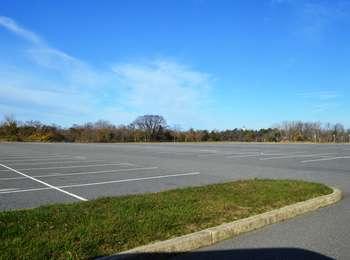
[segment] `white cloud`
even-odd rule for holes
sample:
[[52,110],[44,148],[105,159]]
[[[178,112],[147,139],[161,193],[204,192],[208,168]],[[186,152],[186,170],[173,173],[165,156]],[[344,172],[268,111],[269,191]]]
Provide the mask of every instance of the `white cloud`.
[[74,88],[76,86],[83,85],[87,88],[94,88],[108,80],[108,76],[106,76],[104,71],[100,71],[91,67],[90,65],[59,50],[52,48],[46,47],[42,47],[34,46],[26,51],[28,57],[38,65],[44,67],[49,70],[57,72],[63,77],[70,87]]
[[209,98],[211,90],[212,76],[208,74],[197,71],[189,67],[178,64],[178,63],[162,59],[158,59],[147,63],[121,64],[112,67],[122,84],[126,89],[125,94],[119,102],[126,107],[131,107],[140,113],[159,113],[168,118],[174,123],[186,122],[187,128],[194,121],[200,121],[204,124],[207,119],[207,109],[210,104]]
[[303,33],[312,37],[319,36],[323,33],[326,28],[331,24],[336,17],[336,13],[332,8],[321,3],[305,3],[302,8],[299,14],[300,18],[300,21],[302,24],[301,28]]
[[[47,108],[54,109],[62,112],[60,113],[85,113],[90,112],[82,106],[82,96],[77,94],[71,93],[60,92],[48,90],[39,90],[30,88],[18,87],[13,85],[7,86],[2,83],[0,90],[0,96],[5,98],[7,102],[12,102],[22,104],[34,105]],[[78,107],[74,105],[76,100],[79,100],[81,106]],[[89,104],[85,101],[85,108]]]
[[305,92],[297,94],[300,98],[301,97],[307,101],[312,112],[315,113],[319,113],[331,110],[338,107],[339,105],[338,99],[342,96],[340,94],[334,91],[314,91],[312,92]]
[[312,92],[307,92],[299,93],[298,95],[304,98],[314,99],[319,100],[326,100],[335,99],[339,97],[340,96],[339,93],[332,91],[314,91]]
[[269,2],[273,5],[276,4],[280,4],[291,3],[296,0],[272,0]]
[[85,84],[85,87],[92,87],[102,82],[104,78],[103,72],[100,72],[92,68],[86,63],[62,51],[48,45],[43,39],[33,32],[26,29],[19,25],[11,18],[0,16],[0,26],[2,26],[9,31],[28,41],[31,45],[24,51],[29,59],[36,64],[45,68],[59,72],[68,82],[72,86],[79,84]]
[[290,0],[271,0],[271,4],[275,6],[281,5],[289,7],[294,18],[292,20],[294,23],[295,29],[294,33],[307,39],[313,41],[322,39],[326,35],[328,30],[336,25],[336,24],[345,20],[344,18],[349,17],[350,9],[350,5],[349,1],[338,0],[336,1],[327,1],[323,0],[317,1]]
[[[170,124],[181,123],[183,127],[198,126],[208,126],[213,117],[208,116],[208,109],[210,105],[210,95],[212,80],[212,76],[174,61],[165,58],[152,60],[148,62],[124,63],[116,63],[111,68],[99,69],[71,55],[50,46],[38,35],[20,26],[12,19],[5,17],[0,17],[0,25],[30,43],[24,51],[25,55],[19,63],[7,64],[0,63],[0,105],[7,108],[12,104],[14,111],[26,111],[26,113],[18,112],[26,119],[39,119],[48,111],[52,111],[52,114],[58,115],[57,120],[73,123],[85,121],[92,121],[101,118],[113,121],[115,123],[129,123],[138,115],[151,113],[164,115]],[[28,118],[28,111],[32,111],[31,115],[36,118]],[[62,115],[67,115],[66,119],[62,120]]]
[[29,41],[35,44],[44,44],[43,40],[38,36],[34,33],[18,25],[15,21],[10,18],[2,16],[0,16],[0,26],[2,26],[8,30]]
[[323,103],[317,104],[312,107],[312,112],[315,113],[319,113],[331,110],[338,107],[339,105],[336,103],[329,102],[331,103],[326,102],[328,103]]

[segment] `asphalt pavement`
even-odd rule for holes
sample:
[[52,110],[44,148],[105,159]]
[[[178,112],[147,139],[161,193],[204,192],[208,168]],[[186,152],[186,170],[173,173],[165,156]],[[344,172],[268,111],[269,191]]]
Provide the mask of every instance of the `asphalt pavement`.
[[[277,224],[224,241],[211,247],[198,250],[184,257],[206,258],[224,256],[228,259],[243,252],[274,252],[305,253],[305,260],[312,256],[339,259],[350,259],[350,144],[274,144],[214,143],[182,144],[177,143],[143,144],[80,144],[58,143],[0,143],[0,210],[10,210],[35,207],[52,203],[90,200],[99,197],[160,191],[174,188],[201,185],[248,178],[285,178],[320,182],[340,188],[344,194],[343,200],[335,205]],[[250,254],[245,254],[238,258],[259,259]],[[271,259],[288,259],[281,257]],[[232,254],[222,254],[228,251]],[[298,259],[303,257],[298,254]]]

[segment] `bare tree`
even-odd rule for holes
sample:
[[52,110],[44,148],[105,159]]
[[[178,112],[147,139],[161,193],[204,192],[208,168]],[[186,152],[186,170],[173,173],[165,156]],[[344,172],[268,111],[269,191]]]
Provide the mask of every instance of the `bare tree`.
[[137,118],[134,122],[129,125],[116,125],[104,120],[100,120],[94,123],[87,123],[80,125],[73,125],[69,128],[62,128],[56,125],[49,125],[34,121],[21,122],[16,120],[13,116],[5,116],[0,123],[0,140],[15,141],[42,141],[49,142],[53,141],[84,142],[120,142],[161,141],[176,141],[180,142],[193,141],[199,142],[206,141],[249,141],[263,142],[267,141],[280,142],[288,141],[293,142],[303,141],[304,142],[318,142],[322,143],[333,142],[335,143],[350,142],[350,129],[346,129],[341,123],[333,124],[329,123],[325,124],[318,122],[286,121],[280,124],[267,129],[241,129],[237,128],[224,130],[214,130],[210,131],[197,129],[181,130],[180,126],[168,127],[164,118],[158,115],[145,115]]
[[176,141],[180,141],[181,135],[181,126],[179,124],[175,124],[171,129],[172,130],[173,142],[175,143]]
[[156,115],[142,115],[144,116],[139,116],[132,124],[137,128],[145,132],[145,141],[151,141],[158,140],[161,132],[167,125],[166,126],[166,121],[162,116]]
[[16,121],[14,116],[12,115],[5,115],[4,118],[3,127],[4,125],[4,131],[6,136],[10,137],[10,140],[15,141],[18,139],[18,121]]

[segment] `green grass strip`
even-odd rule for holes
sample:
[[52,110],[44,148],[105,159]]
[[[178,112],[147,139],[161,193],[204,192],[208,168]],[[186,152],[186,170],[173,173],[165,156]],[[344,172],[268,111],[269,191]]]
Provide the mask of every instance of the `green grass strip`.
[[319,196],[331,193],[331,189],[322,184],[291,180],[267,180],[253,179],[205,186],[171,190],[157,193],[103,198],[91,201],[68,204],[55,204],[34,209],[0,212],[0,259],[77,259],[108,255],[152,242],[163,240],[197,231],[224,223],[247,217],[277,208]]

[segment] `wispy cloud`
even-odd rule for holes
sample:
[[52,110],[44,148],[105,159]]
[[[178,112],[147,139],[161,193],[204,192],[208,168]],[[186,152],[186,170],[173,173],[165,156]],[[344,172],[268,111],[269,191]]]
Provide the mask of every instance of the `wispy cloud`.
[[311,92],[307,92],[299,93],[298,95],[304,98],[307,98],[317,100],[329,100],[338,98],[340,96],[339,93],[332,91],[315,91]]
[[281,4],[290,3],[296,0],[271,0],[270,2],[272,5],[277,4]]
[[332,25],[333,22],[337,20],[339,14],[338,9],[328,5],[324,3],[319,2],[317,3],[304,3],[302,6],[298,15],[300,18],[300,22],[299,20],[301,30],[304,34],[312,37],[319,36],[326,30],[328,26]]
[[0,26],[2,26],[9,31],[29,42],[29,46],[24,50],[30,60],[38,65],[54,71],[59,72],[61,76],[65,77],[67,83],[72,87],[77,84],[85,84],[85,87],[91,87],[102,82],[105,77],[104,72],[96,70],[86,63],[58,49],[49,46],[42,37],[18,24],[11,18],[0,16]]
[[327,30],[333,26],[337,23],[342,21],[349,17],[350,13],[350,2],[342,0],[327,1],[325,0],[315,1],[305,0],[307,1],[297,0],[272,0],[271,4],[276,6],[281,5],[285,6],[289,6],[294,17],[295,29],[295,33],[304,37],[311,40],[320,39],[326,34]]
[[[12,105],[14,111],[24,111],[19,108],[25,108],[32,111],[32,115],[39,119],[44,112],[50,110],[54,114],[67,114],[65,122],[78,122],[102,118],[116,122],[127,123],[134,119],[138,115],[148,113],[155,113],[164,115],[172,123],[184,122],[184,127],[190,127],[193,121],[206,123],[208,116],[205,112],[210,103],[210,93],[213,80],[212,76],[170,59],[164,58],[151,59],[146,62],[138,62],[126,63],[110,62],[113,66],[105,68],[97,68],[59,49],[52,47],[39,35],[21,26],[8,17],[0,17],[0,26],[8,30],[27,42],[27,47],[20,53],[25,53],[20,63],[6,64],[0,63],[0,82],[1,88],[0,95],[1,99],[0,103],[8,113]],[[28,66],[28,62],[36,65],[36,67]],[[62,121],[61,117],[56,119]]]
[[132,107],[140,113],[144,112],[151,113],[160,113],[178,123],[185,121],[190,122],[195,116],[197,121],[203,120],[206,116],[200,116],[205,111],[209,104],[209,94],[211,90],[211,84],[213,79],[211,75],[197,71],[189,67],[164,59],[157,59],[150,62],[144,63],[123,64],[115,65],[113,69],[123,86],[128,89],[122,97],[121,104],[126,107]]
[[7,29],[8,30],[29,41],[35,44],[44,44],[43,40],[37,35],[31,31],[28,30],[18,25],[13,19],[7,17],[1,16],[0,17],[0,25]]
[[312,106],[312,112],[315,113],[319,113],[331,110],[340,106],[339,105],[338,103],[327,102],[329,103],[325,103],[317,104]]
[[[87,108],[89,103],[85,99],[82,105],[83,97],[76,93],[71,93],[54,91],[50,90],[42,90],[20,87],[12,85],[7,86],[2,84],[0,90],[0,96],[5,97],[7,102],[13,102],[18,104],[25,105],[25,104],[29,106],[35,104],[39,108],[54,109],[60,111],[65,114],[70,113],[80,114],[89,112]],[[79,100],[80,106],[75,105],[76,100]]]
[[335,108],[339,106],[339,99],[341,96],[340,94],[334,91],[311,91],[313,92],[308,92],[298,93],[297,95],[307,101],[310,107],[312,112],[317,113],[327,111]]

